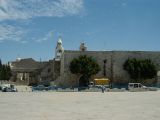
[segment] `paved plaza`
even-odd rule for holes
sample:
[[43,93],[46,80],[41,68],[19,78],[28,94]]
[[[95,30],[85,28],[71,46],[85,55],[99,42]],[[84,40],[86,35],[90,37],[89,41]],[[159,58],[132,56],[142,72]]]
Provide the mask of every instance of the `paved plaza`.
[[103,93],[99,92],[28,92],[6,93],[0,93],[0,120],[160,120],[160,91],[151,91],[149,92],[107,92]]

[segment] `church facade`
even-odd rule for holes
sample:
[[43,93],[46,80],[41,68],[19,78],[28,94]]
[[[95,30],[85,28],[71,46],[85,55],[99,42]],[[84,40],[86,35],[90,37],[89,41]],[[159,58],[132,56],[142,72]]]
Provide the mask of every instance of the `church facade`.
[[[57,85],[57,86],[70,87],[75,87],[79,86],[79,82],[80,76],[71,73],[69,69],[70,62],[75,58],[79,57],[81,55],[85,55],[93,57],[101,67],[101,71],[97,74],[93,76],[92,75],[92,79],[97,78],[102,78],[106,77],[110,79],[114,83],[118,83],[118,84],[131,82],[130,81],[131,79],[128,74],[123,68],[123,65],[125,61],[129,58],[146,59],[151,59],[151,60],[157,67],[157,71],[160,71],[160,52],[146,51],[88,51],[87,48],[84,43],[81,44],[79,50],[64,50],[61,38],[59,38],[56,48],[55,53],[55,59],[44,62],[40,61],[36,61],[31,58],[25,59],[17,59],[17,61],[14,61],[10,64],[13,76],[12,76],[11,80],[21,84],[33,85],[38,83],[41,84],[51,83]],[[157,72],[157,77],[154,78],[150,80],[150,84],[154,84],[158,82],[159,82],[159,72]],[[104,68],[105,70],[105,75],[104,72]]]

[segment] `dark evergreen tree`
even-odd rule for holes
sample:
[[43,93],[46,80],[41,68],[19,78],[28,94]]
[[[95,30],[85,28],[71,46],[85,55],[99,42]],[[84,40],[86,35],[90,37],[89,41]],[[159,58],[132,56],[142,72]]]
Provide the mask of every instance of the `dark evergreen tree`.
[[0,58],[0,70],[2,67],[2,62]]
[[2,80],[2,63],[0,58],[0,80]]
[[11,76],[11,70],[9,64],[5,66],[7,67],[5,68],[6,70],[6,80],[9,80]]
[[6,66],[4,65],[2,65],[1,72],[1,80],[6,80]]
[[0,62],[0,78],[1,82],[3,80],[9,80],[11,76],[11,70],[9,64],[8,65],[2,64],[1,59]]

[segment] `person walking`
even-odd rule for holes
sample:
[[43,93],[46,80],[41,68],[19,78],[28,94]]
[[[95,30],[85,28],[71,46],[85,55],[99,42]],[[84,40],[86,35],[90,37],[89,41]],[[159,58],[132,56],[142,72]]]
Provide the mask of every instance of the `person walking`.
[[102,93],[104,93],[105,89],[105,88],[106,87],[102,86],[101,85]]

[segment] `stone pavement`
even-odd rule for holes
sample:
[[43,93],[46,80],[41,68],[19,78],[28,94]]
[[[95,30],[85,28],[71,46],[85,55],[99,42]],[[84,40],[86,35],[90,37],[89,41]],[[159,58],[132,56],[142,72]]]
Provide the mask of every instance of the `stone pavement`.
[[149,91],[147,92],[107,92],[103,93],[99,92],[6,92],[8,93],[0,92],[0,120],[160,120],[160,91]]

